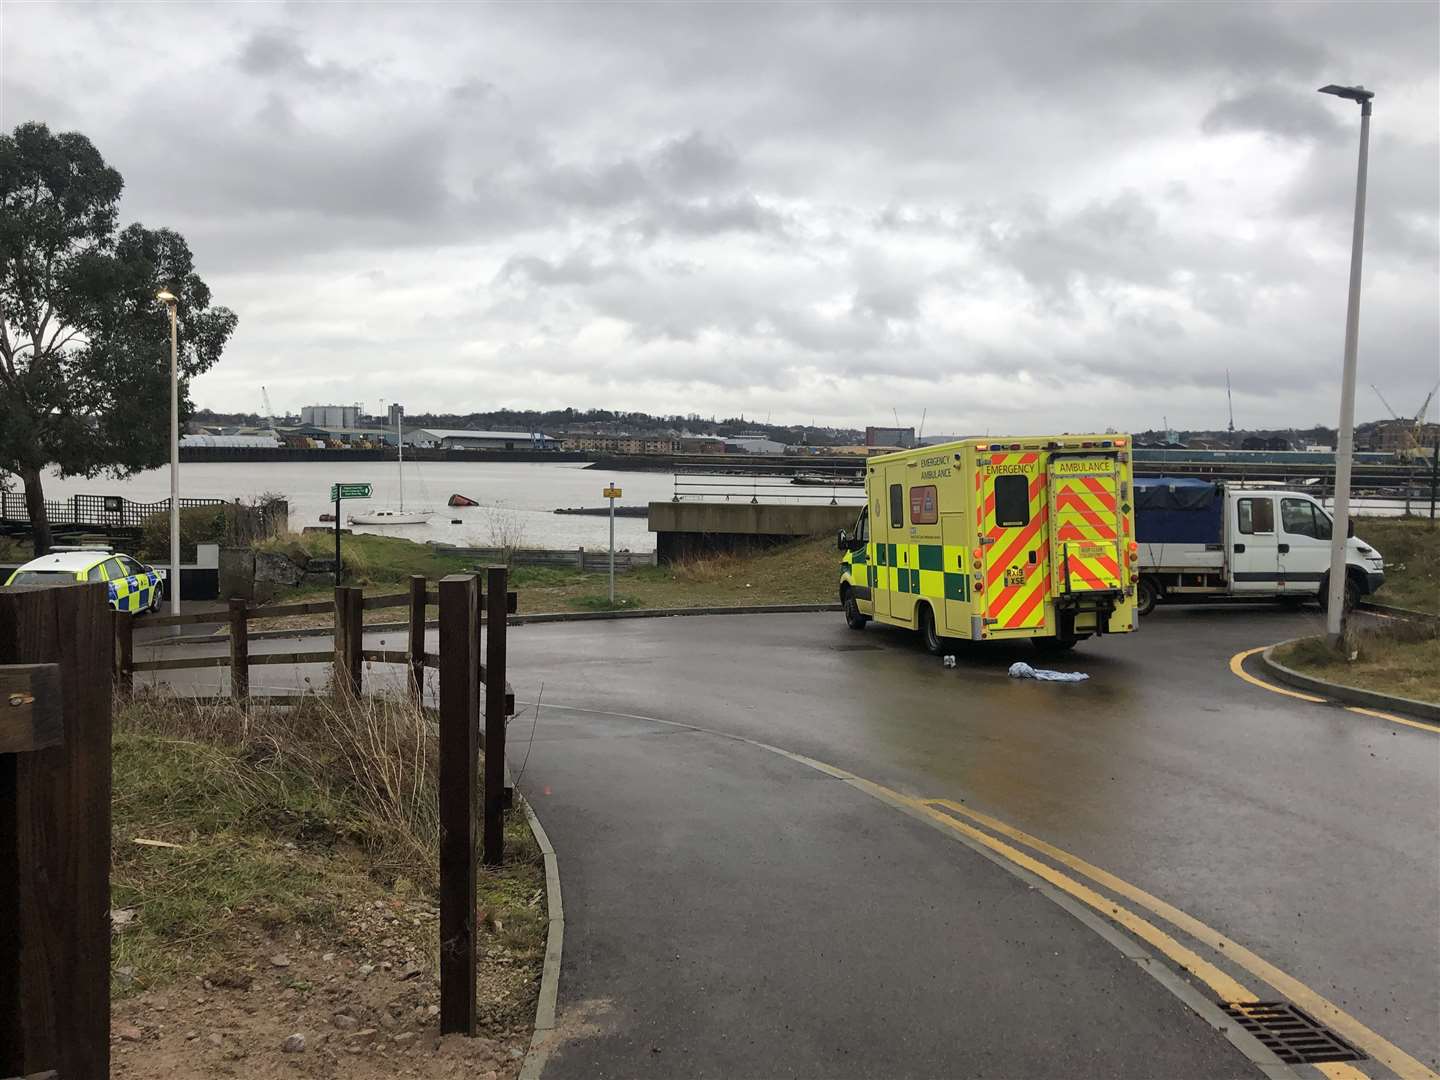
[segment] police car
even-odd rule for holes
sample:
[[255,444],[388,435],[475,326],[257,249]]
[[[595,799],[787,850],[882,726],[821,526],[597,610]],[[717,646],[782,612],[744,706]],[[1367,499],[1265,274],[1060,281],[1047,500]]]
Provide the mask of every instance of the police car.
[[10,575],[5,585],[37,585],[56,584],[63,581],[106,582],[110,606],[118,611],[138,614],[147,611],[159,611],[163,600],[165,571],[141,563],[125,554],[95,549],[56,552],[33,560],[21,566]]

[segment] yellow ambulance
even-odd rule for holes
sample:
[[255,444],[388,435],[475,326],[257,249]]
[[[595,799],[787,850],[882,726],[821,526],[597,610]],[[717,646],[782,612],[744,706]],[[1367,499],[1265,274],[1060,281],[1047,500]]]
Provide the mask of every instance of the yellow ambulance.
[[848,626],[860,631],[871,619],[919,631],[930,653],[944,653],[948,639],[985,640],[1031,639],[1039,648],[1067,649],[1092,635],[1135,631],[1138,564],[1129,436],[1108,434],[973,439],[879,455],[866,461],[866,503],[853,532],[840,532],[841,566],[840,597]]

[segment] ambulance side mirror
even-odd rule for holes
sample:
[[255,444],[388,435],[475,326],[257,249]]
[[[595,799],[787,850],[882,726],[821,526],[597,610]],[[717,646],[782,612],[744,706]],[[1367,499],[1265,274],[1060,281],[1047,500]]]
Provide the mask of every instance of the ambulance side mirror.
[[837,540],[837,550],[844,552],[850,550],[850,539],[846,531],[842,529],[838,531]]

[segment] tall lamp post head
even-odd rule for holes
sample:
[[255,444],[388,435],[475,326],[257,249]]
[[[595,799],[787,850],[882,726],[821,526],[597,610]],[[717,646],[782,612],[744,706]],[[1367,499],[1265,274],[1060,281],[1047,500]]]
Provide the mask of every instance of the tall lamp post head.
[[173,308],[178,302],[178,298],[167,289],[162,289],[156,295],[156,299],[164,304]]
[[1318,92],[1329,94],[1356,102],[1362,106],[1363,115],[1369,115],[1371,110],[1371,102],[1375,94],[1361,86],[1346,87],[1335,84],[1330,84],[1320,88]]

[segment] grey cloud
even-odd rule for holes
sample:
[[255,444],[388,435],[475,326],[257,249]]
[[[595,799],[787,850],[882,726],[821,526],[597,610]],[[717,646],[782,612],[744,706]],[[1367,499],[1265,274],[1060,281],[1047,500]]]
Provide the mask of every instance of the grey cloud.
[[359,72],[334,62],[316,63],[285,30],[278,28],[266,28],[253,33],[242,48],[237,61],[240,69],[248,74],[259,77],[286,77],[314,85],[343,85],[357,81]]
[[739,171],[739,160],[734,148],[725,143],[707,139],[703,133],[695,131],[681,138],[669,140],[656,155],[657,172],[667,186],[680,191],[705,190],[730,183],[737,178]]
[[662,200],[643,216],[626,223],[626,228],[650,239],[661,233],[675,233],[697,237],[714,236],[728,233],[785,234],[788,222],[787,216],[774,208],[762,204],[753,194],[746,193],[733,198],[680,201]]
[[1256,132],[1281,138],[1334,140],[1341,136],[1342,126],[1327,103],[1314,93],[1307,94],[1290,87],[1271,84],[1255,88],[1217,103],[1202,119],[1201,130],[1207,134],[1218,134],[1231,132]]
[[552,261],[533,255],[519,255],[508,258],[495,278],[499,282],[510,282],[523,278],[537,285],[547,286],[564,285],[589,285],[616,276],[633,277],[637,274],[632,268],[616,263],[600,264],[583,252],[574,252],[559,261]]

